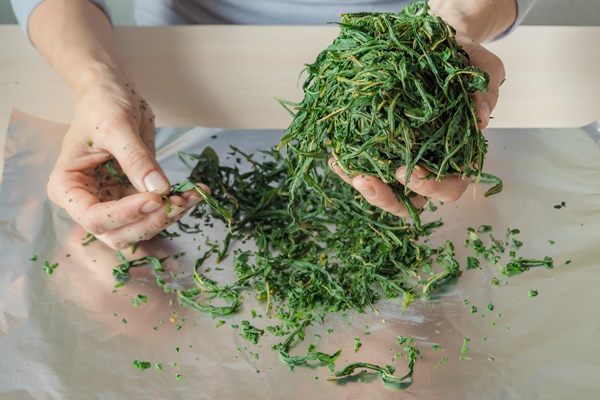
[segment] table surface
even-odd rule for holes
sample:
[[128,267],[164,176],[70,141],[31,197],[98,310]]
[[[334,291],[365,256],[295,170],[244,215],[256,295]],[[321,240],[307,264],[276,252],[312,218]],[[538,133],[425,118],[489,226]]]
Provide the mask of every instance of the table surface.
[[[135,82],[154,109],[158,126],[200,126],[236,129],[285,129],[292,119],[274,98],[278,97],[295,101],[303,97],[298,78],[305,63],[309,63],[337,36],[338,28],[334,26],[214,26],[116,27],[115,33]],[[521,26],[508,38],[487,45],[506,63],[507,79],[502,88],[500,102],[492,114],[491,127],[501,128],[528,127],[578,127],[600,119],[600,54],[596,50],[600,45],[600,27],[567,27]],[[74,97],[69,87],[27,41],[17,25],[0,25],[0,148],[4,147],[4,138],[11,110],[16,108],[39,117],[68,124],[73,116]]]

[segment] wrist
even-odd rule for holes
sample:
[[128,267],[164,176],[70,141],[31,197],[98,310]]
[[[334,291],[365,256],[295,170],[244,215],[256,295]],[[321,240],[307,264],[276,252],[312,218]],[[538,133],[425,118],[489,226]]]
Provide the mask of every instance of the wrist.
[[458,31],[464,33],[478,42],[481,43],[492,39],[503,32],[515,22],[517,17],[517,9],[516,0],[494,0],[482,2],[481,0],[430,0],[429,4],[432,13],[442,18]]
[[94,61],[81,68],[80,71],[75,78],[69,79],[69,82],[77,98],[80,99],[86,96],[91,91],[103,86],[115,86],[113,85],[121,86],[130,85],[126,73],[116,66]]

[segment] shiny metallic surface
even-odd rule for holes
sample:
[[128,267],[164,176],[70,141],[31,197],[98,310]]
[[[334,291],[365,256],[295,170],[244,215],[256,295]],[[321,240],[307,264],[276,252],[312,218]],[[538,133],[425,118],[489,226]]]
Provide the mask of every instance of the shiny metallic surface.
[[[490,148],[485,170],[504,179],[503,192],[484,199],[485,184],[473,185],[457,203],[443,205],[424,219],[442,218],[445,225],[430,237],[432,245],[452,240],[463,271],[462,277],[429,300],[418,301],[404,310],[398,300],[379,300],[378,313],[335,315],[307,330],[306,340],[291,351],[301,355],[312,342],[325,352],[343,349],[336,368],[357,360],[396,366],[398,376],[406,371],[406,359],[394,355],[405,351],[396,343],[398,335],[413,337],[420,351],[412,382],[401,390],[386,388],[378,377],[368,374],[339,383],[327,382],[328,368],[297,367],[292,373],[270,347],[280,341],[268,333],[254,346],[230,326],[246,319],[259,328],[276,323],[265,314],[265,306],[247,292],[239,314],[214,318],[178,306],[176,295],[162,291],[149,268],[135,268],[125,286],[115,289],[111,269],[118,264],[114,251],[99,242],[81,246],[85,232],[46,198],[46,182],[67,127],[15,112],[9,128],[4,155],[4,173],[0,187],[0,399],[178,399],[538,399],[600,399],[600,309],[598,305],[600,281],[600,179],[600,150],[592,137],[598,134],[598,125],[569,129],[486,130]],[[158,158],[173,183],[185,179],[190,170],[175,156],[176,150],[199,154],[208,144],[216,150],[223,163],[234,163],[229,143],[249,153],[278,144],[280,131],[229,131],[201,128],[160,128],[157,137]],[[492,263],[482,263],[482,270],[466,270],[465,258],[474,254],[465,245],[467,226],[492,225],[495,237],[504,239],[507,228],[522,230],[517,238],[525,243],[517,253],[528,258],[553,257],[555,269],[539,267],[506,279]],[[190,287],[194,261],[206,251],[206,239],[223,240],[225,229],[217,224],[200,235],[184,235],[171,239],[154,239],[140,245],[134,257],[149,255],[163,257],[185,252],[185,256],[165,262],[166,276],[174,287]],[[209,259],[210,277],[223,283],[233,281],[232,254],[218,265]],[[142,371],[131,367],[135,359],[152,362],[152,368]],[[45,259],[59,265],[50,277],[41,268]],[[135,308],[131,300],[140,293],[149,299]],[[362,347],[354,354],[355,337],[361,338]],[[464,338],[469,338],[467,353],[460,353]],[[490,285],[491,277],[500,278],[502,285]],[[538,297],[528,297],[529,289],[538,290]],[[251,318],[253,308],[261,317]],[[485,307],[491,301],[494,311]],[[161,373],[154,367],[161,362]]]

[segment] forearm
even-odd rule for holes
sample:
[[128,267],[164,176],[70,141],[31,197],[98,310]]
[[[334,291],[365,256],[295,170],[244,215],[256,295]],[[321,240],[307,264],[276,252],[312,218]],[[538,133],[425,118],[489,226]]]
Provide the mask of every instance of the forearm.
[[517,15],[517,4],[516,0],[430,0],[429,5],[433,13],[440,16],[458,30],[465,33],[477,41],[481,43],[492,39],[507,29],[516,21]]
[[28,29],[31,40],[34,45],[40,52],[58,71],[73,89],[78,96],[82,95],[89,87],[94,85],[105,76],[125,76],[124,64],[113,35],[110,21],[104,12],[96,5],[86,0],[44,0],[33,12],[29,20]]

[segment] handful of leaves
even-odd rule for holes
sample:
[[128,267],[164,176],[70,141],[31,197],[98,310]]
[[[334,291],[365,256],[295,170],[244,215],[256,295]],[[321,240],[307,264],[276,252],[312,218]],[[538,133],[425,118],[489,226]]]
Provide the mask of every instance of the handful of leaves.
[[406,182],[417,164],[429,171],[428,177],[439,180],[452,175],[480,178],[488,143],[478,127],[471,95],[477,91],[486,92],[490,77],[479,68],[468,66],[468,55],[455,40],[455,30],[439,17],[431,14],[427,2],[418,2],[405,7],[401,13],[363,13],[342,15],[339,35],[330,46],[320,53],[314,63],[306,66],[308,77],[303,85],[304,97],[300,104],[278,99],[294,118],[281,142],[297,159],[290,169],[294,179],[291,185],[292,195],[304,182],[323,194],[323,187],[318,185],[318,174],[312,160],[326,156],[328,147],[342,170],[350,176],[365,175],[376,176],[393,187],[415,220],[419,215],[408,198],[412,194],[398,183],[394,172],[401,166],[407,165]]

